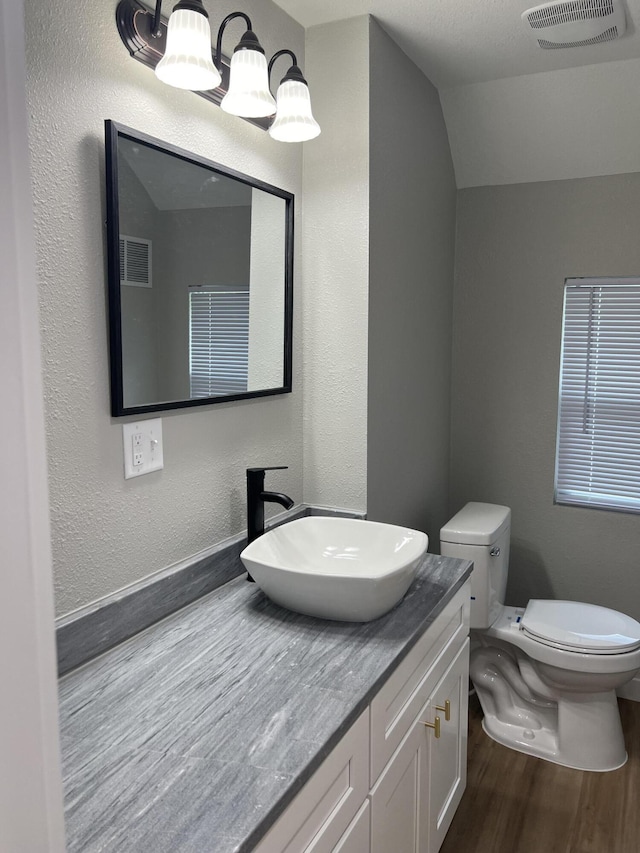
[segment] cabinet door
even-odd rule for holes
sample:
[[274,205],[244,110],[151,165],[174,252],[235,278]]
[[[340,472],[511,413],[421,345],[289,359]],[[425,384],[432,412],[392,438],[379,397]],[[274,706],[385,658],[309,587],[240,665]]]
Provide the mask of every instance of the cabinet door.
[[440,737],[431,739],[428,776],[429,794],[429,836],[428,853],[436,853],[440,848],[465,788],[467,759],[469,643],[468,638],[433,691],[431,698],[431,718],[440,717]]
[[366,800],[361,809],[347,830],[338,843],[333,853],[370,853],[370,807],[369,800]]
[[427,853],[428,835],[428,754],[432,738],[428,737],[428,731],[418,718],[371,791],[371,853]]
[[395,670],[371,702],[371,785],[372,787],[432,694],[434,688],[469,633],[470,609],[470,582],[467,581],[430,626],[422,637]]
[[368,754],[369,740],[369,712],[367,708],[320,766],[256,847],[254,853],[333,853],[367,797],[369,770]]

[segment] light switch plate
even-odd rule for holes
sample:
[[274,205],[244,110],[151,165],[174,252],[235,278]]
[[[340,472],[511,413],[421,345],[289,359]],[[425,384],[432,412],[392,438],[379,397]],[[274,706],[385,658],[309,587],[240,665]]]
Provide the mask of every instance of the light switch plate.
[[162,423],[161,418],[157,418],[123,424],[123,439],[125,479],[136,477],[163,468]]

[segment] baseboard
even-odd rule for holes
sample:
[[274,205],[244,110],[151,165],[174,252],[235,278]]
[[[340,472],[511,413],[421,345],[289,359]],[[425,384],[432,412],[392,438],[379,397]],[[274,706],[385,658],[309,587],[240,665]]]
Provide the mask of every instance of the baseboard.
[[632,680],[617,690],[618,697],[638,702],[640,702],[640,674]]

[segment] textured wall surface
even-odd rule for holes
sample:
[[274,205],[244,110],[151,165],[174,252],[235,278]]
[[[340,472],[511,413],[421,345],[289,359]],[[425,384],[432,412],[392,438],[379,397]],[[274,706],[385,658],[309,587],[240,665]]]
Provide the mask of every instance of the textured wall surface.
[[380,521],[401,524],[425,530],[430,536],[431,550],[439,551],[439,530],[446,519],[449,493],[451,342],[456,193],[452,161],[438,93],[428,80],[373,19],[371,27],[370,167],[370,262],[368,359],[368,517]]
[[569,179],[640,171],[640,102],[637,97],[640,58],[495,80],[441,90],[441,96],[459,188],[475,186]]
[[21,0],[0,0],[0,337],[0,396],[2,400],[2,419],[0,423],[0,552],[2,591],[0,623],[0,681],[2,688],[0,715],[0,847],[5,851],[43,851],[65,853],[65,836],[53,622],[53,598],[43,394],[41,374],[36,255],[33,227],[27,118],[23,6]]
[[304,240],[303,248],[304,304],[304,491],[306,503],[365,510],[366,504],[367,354],[369,204],[369,22],[367,16],[308,29],[306,47],[306,74],[313,83],[313,111],[322,128],[322,135],[306,147],[304,154]]
[[[104,118],[112,119],[296,193],[299,202],[302,176],[302,147],[274,142],[265,132],[209,104],[195,94],[172,89],[157,81],[150,70],[130,58],[114,26],[116,1],[56,0],[46,4],[28,0],[26,10],[32,166],[39,265],[53,549],[58,613],[66,613],[200,551],[243,529],[245,522],[245,466],[287,464],[290,470],[269,475],[269,486],[302,500],[302,415],[300,322],[295,312],[294,394],[164,414],[163,419],[165,470],[125,482],[123,474],[122,421],[110,419],[105,301]],[[303,30],[270,1],[245,0],[244,5],[268,54],[286,45],[304,61]],[[215,24],[236,7],[230,2],[206,3]],[[241,34],[241,24],[232,24],[227,35],[230,49]],[[297,307],[301,300],[300,278],[296,277]]]
[[636,227],[640,216],[640,173],[569,181],[469,189],[459,192],[456,273],[454,304],[452,513],[469,500],[492,502],[512,506],[512,553],[507,603],[524,604],[531,596],[581,600],[613,607],[640,619],[638,556],[640,545],[640,515],[553,505],[557,403],[564,281],[565,277],[639,275],[640,249]]

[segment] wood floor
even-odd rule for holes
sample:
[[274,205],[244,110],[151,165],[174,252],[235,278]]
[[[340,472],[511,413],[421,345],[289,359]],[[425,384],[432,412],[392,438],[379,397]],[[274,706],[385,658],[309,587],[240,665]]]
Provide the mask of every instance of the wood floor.
[[640,853],[640,703],[619,700],[629,759],[624,768],[606,773],[576,771],[510,750],[492,741],[481,729],[482,715],[476,698],[472,697],[470,708],[469,757],[467,789],[441,849],[441,853]]

